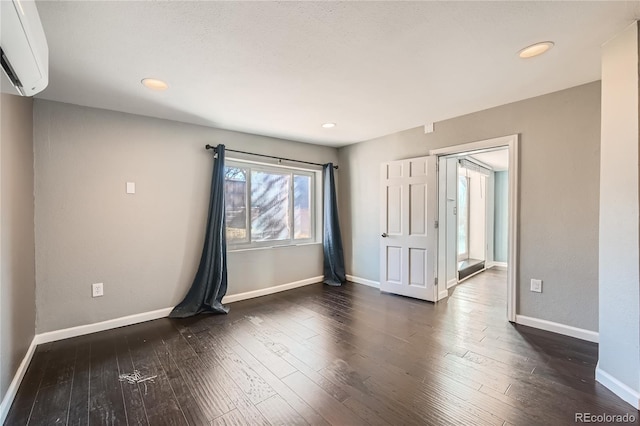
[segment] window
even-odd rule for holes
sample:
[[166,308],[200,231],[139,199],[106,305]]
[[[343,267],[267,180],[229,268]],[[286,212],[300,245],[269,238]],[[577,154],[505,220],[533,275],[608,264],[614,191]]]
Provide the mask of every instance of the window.
[[313,242],[315,231],[315,200],[314,196],[315,182],[315,172],[281,167],[228,161],[225,171],[226,236],[229,246],[234,249],[296,244]]
[[[457,212],[458,238],[457,249],[458,261],[468,259],[469,237],[469,178],[465,175],[459,174],[458,179],[458,207]],[[465,169],[459,168],[460,173],[464,173]]]

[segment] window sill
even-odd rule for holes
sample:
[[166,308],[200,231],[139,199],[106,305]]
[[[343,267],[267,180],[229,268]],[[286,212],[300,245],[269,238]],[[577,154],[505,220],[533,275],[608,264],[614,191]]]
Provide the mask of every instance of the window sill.
[[293,244],[283,245],[279,245],[260,247],[235,248],[227,248],[227,253],[244,252],[253,251],[266,250],[270,250],[282,248],[301,247],[315,245],[322,245],[322,242],[308,242],[306,243]]

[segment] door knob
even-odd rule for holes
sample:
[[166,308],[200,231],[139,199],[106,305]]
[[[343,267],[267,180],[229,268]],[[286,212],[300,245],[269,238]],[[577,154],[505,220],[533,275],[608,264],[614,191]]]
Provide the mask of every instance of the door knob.
[[380,235],[384,238],[386,238],[388,236],[387,233],[383,233]]

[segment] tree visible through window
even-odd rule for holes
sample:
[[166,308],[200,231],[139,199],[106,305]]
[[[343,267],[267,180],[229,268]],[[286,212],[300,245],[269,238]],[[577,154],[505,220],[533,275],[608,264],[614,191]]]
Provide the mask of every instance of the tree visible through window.
[[226,236],[230,245],[241,247],[261,246],[272,241],[275,245],[313,239],[314,226],[313,221],[313,173],[276,167],[258,166],[231,163],[225,169]]
[[295,239],[308,239],[312,238],[311,207],[312,204],[311,193],[312,186],[311,185],[312,177],[303,175],[294,175],[294,221]]
[[251,235],[252,241],[266,241],[290,239],[291,234],[290,223],[289,199],[291,182],[291,175],[259,171],[252,171],[251,176]]
[[233,167],[225,167],[225,200],[226,228],[227,240],[230,242],[247,240],[247,201],[246,197],[247,183],[247,172],[245,169]]

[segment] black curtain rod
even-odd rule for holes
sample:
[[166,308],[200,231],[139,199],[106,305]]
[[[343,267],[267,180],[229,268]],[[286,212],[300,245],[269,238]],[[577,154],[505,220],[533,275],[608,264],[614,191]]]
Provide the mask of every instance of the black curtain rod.
[[[292,162],[302,163],[306,164],[319,166],[323,166],[323,164],[291,159],[267,155],[248,152],[230,149],[225,149],[225,151],[238,153],[250,155],[263,157]],[[214,146],[208,144],[204,147],[208,150],[214,149],[214,152],[218,149]],[[338,169],[338,165],[333,165],[334,169]]]

